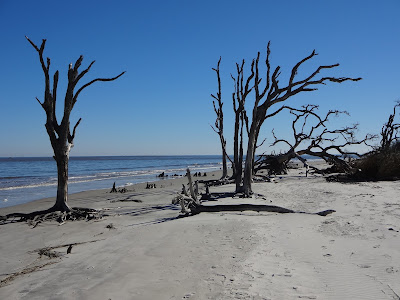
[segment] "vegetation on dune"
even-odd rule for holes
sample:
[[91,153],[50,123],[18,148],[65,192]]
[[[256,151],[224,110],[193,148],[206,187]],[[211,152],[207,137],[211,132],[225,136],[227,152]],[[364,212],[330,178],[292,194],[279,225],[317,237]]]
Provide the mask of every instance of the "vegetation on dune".
[[354,161],[354,166],[359,170],[355,175],[358,179],[373,180],[396,180],[400,179],[400,138],[399,134],[400,128],[400,122],[395,123],[396,113],[396,109],[400,106],[400,102],[394,106],[393,113],[389,115],[388,121],[383,126],[380,135],[381,136],[380,145],[375,149],[358,160]]
[[390,146],[386,149],[381,151],[374,151],[366,155],[362,158],[355,161],[354,166],[360,170],[355,175],[358,179],[373,180],[396,180],[400,179],[400,141],[397,141]]

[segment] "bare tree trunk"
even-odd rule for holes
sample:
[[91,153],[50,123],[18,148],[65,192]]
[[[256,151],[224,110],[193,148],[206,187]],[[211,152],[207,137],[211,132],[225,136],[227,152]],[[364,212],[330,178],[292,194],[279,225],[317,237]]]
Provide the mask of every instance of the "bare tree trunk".
[[250,197],[253,193],[252,189],[253,167],[255,151],[256,142],[256,129],[253,123],[250,129],[248,140],[248,145],[245,163],[245,166],[243,180],[243,191],[246,197]]
[[244,78],[243,71],[245,62],[243,59],[241,64],[236,64],[237,74],[236,78],[231,75],[234,82],[235,91],[232,95],[233,107],[235,114],[234,141],[234,176],[236,187],[236,193],[239,193],[243,191],[242,181],[243,177],[243,128],[246,121],[246,127],[248,130],[248,124],[246,114],[245,105],[246,99],[249,94],[252,90],[250,86],[251,81],[254,75],[254,60],[251,66],[252,73],[247,79],[244,84]]
[[227,161],[226,146],[226,142],[222,134],[220,137],[221,142],[222,154],[222,176],[220,177],[225,178],[228,176]]
[[78,70],[83,60],[83,56],[79,56],[74,65],[70,64],[68,70],[68,82],[64,102],[64,111],[62,120],[60,124],[57,122],[56,111],[57,89],[58,84],[59,72],[55,72],[53,78],[53,85],[51,88],[50,79],[50,57],[45,61],[43,56],[46,40],[43,38],[40,48],[36,45],[27,37],[26,38],[29,42],[39,54],[39,58],[45,78],[45,92],[43,102],[36,98],[46,113],[46,122],[45,126],[54,152],[54,158],[57,164],[58,178],[57,195],[56,202],[51,209],[69,212],[72,209],[67,205],[68,193],[68,171],[69,153],[72,147],[76,129],[82,119],[79,119],[71,132],[70,127],[70,115],[79,95],[85,88],[98,81],[111,81],[115,80],[124,74],[124,72],[113,78],[97,78],[83,85],[75,92],[74,91],[79,81],[90,69],[94,63],[94,61],[84,70],[80,72]]
[[223,118],[223,105],[221,91],[221,84],[219,68],[220,66],[221,56],[219,60],[216,68],[211,68],[216,72],[217,76],[218,84],[218,91],[216,96],[212,94],[211,95],[217,102],[213,101],[214,110],[217,116],[215,123],[215,127],[211,126],[214,131],[219,135],[221,144],[222,152],[222,163],[223,167],[221,179],[225,179],[228,175],[227,164],[227,158],[230,159],[226,151],[226,141],[224,137]]
[[241,188],[242,174],[242,162],[240,159],[240,155],[239,150],[240,152],[239,141],[240,115],[239,117],[240,113],[236,111],[235,116],[234,137],[234,169],[233,176],[235,180],[236,188],[236,193],[240,192]]
[[52,207],[56,210],[65,211],[68,211],[67,212],[71,210],[67,203],[68,195],[68,154],[64,153],[62,153],[56,156],[57,166],[58,177],[57,196],[55,205]]
[[[291,97],[302,92],[309,92],[317,90],[317,85],[325,84],[327,81],[332,82],[341,83],[345,81],[358,81],[362,78],[334,77],[322,77],[316,80],[315,78],[322,70],[334,68],[339,66],[339,64],[320,66],[308,76],[301,80],[297,80],[298,68],[305,62],[317,55],[314,50],[311,54],[298,62],[292,69],[288,82],[286,86],[280,87],[278,78],[280,74],[280,68],[278,65],[272,73],[269,59],[270,53],[270,43],[268,43],[265,63],[267,68],[266,77],[264,81],[259,75],[259,66],[260,52],[258,53],[257,58],[253,60],[250,78],[254,77],[254,91],[255,99],[248,141],[248,145],[246,159],[243,182],[244,195],[249,197],[252,193],[252,180],[253,174],[255,153],[257,146],[257,142],[260,129],[265,120],[270,117],[275,115],[281,111],[283,107],[270,114],[267,113],[271,107],[279,103],[287,100]],[[261,82],[266,84],[261,88]]]

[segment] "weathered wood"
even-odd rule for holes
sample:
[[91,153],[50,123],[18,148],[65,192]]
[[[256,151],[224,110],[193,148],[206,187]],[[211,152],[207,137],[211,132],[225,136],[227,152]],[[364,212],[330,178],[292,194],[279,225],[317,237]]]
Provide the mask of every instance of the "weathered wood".
[[113,186],[110,192],[111,193],[117,193],[116,185],[116,181],[115,183],[114,181]]
[[[252,179],[254,171],[255,152],[257,147],[257,143],[261,127],[267,118],[274,116],[282,110],[282,107],[274,112],[269,114],[270,109],[279,103],[287,100],[291,97],[302,92],[308,92],[317,90],[317,86],[330,82],[341,83],[347,81],[358,81],[362,78],[356,78],[342,77],[338,78],[334,77],[327,77],[315,78],[321,71],[338,67],[340,64],[326,65],[320,66],[311,74],[300,80],[296,79],[299,67],[312,58],[317,55],[315,50],[308,56],[298,62],[292,69],[287,85],[282,87],[279,86],[280,82],[278,78],[280,74],[280,68],[279,66],[272,72],[269,59],[270,53],[270,43],[267,44],[267,53],[265,62],[267,68],[266,77],[263,81],[259,74],[259,69],[260,51],[254,61],[254,71],[252,63],[252,72],[250,76],[254,76],[254,95],[255,99],[252,114],[251,122],[249,126],[247,152],[244,172],[243,185],[244,192],[249,197],[252,193]],[[263,88],[260,83],[264,84]]]
[[197,205],[200,205],[200,203],[198,199],[198,194],[197,196],[194,190],[193,184],[191,176],[190,170],[188,167],[187,172],[187,173],[189,184],[189,188],[190,194],[192,198]]
[[68,79],[66,92],[64,100],[64,112],[61,122],[57,121],[56,111],[57,89],[58,85],[59,71],[55,72],[53,78],[53,85],[51,88],[50,75],[50,58],[45,62],[43,54],[47,40],[43,39],[40,48],[36,45],[27,37],[26,38],[28,41],[38,53],[45,79],[45,90],[43,102],[36,98],[46,113],[46,122],[45,126],[53,149],[54,155],[57,165],[58,180],[56,201],[51,210],[64,211],[72,211],[67,202],[68,198],[68,169],[69,155],[70,151],[73,146],[73,142],[77,128],[81,121],[80,118],[74,126],[71,135],[70,124],[70,115],[80,93],[87,87],[98,81],[114,81],[126,72],[123,72],[117,76],[112,78],[97,78],[83,85],[75,93],[75,88],[80,80],[90,69],[94,63],[94,60],[87,68],[81,72],[78,70],[83,60],[83,55],[76,60],[74,66],[70,63],[68,71]]
[[211,68],[216,72],[217,76],[218,84],[218,90],[217,95],[211,94],[211,97],[215,99],[218,105],[216,103],[213,99],[213,107],[217,117],[215,123],[215,125],[210,127],[219,135],[222,151],[222,174],[221,178],[227,177],[227,158],[232,162],[227,153],[226,148],[226,141],[224,135],[224,126],[223,117],[224,119],[223,110],[223,106],[221,90],[220,69],[221,57],[220,57],[216,68]]

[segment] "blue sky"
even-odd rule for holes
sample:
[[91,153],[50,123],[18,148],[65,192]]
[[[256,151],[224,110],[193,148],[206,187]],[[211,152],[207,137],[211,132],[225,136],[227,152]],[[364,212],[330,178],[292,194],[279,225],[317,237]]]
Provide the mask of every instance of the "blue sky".
[[[267,43],[271,40],[271,64],[282,68],[282,83],[294,64],[315,49],[319,55],[305,66],[302,72],[306,74],[319,65],[340,63],[340,67],[324,74],[338,76],[363,77],[363,81],[322,86],[319,91],[294,97],[287,103],[297,107],[305,103],[319,104],[321,113],[331,109],[348,110],[352,116],[338,119],[333,125],[342,126],[356,122],[360,123],[360,136],[367,132],[378,133],[395,103],[400,97],[400,28],[398,20],[400,0],[380,1],[226,1],[22,1],[0,0],[0,11],[2,71],[0,75],[0,156],[51,156],[52,150],[44,127],[45,114],[34,98],[43,98],[44,80],[37,53],[25,39],[25,35],[39,45],[43,37],[47,39],[45,55],[51,58],[51,71],[60,70],[59,97],[58,109],[61,109],[68,65],[84,54],[84,68],[94,59],[95,64],[82,83],[97,77],[112,77],[123,71],[128,71],[123,77],[114,82],[94,84],[82,93],[72,113],[71,123],[82,117],[71,155],[115,155],[220,154],[219,139],[209,126],[215,119],[210,94],[216,92],[217,83],[215,74],[212,70],[221,55],[222,92],[225,104],[225,127],[229,147],[233,132],[231,96],[233,85],[229,75],[235,71],[235,63],[245,59],[248,65],[260,50],[264,56]],[[290,128],[290,119],[284,115],[267,121],[262,130],[262,136],[268,139],[262,151],[268,150],[268,142],[272,142],[270,133],[272,128],[282,136],[288,136]]]

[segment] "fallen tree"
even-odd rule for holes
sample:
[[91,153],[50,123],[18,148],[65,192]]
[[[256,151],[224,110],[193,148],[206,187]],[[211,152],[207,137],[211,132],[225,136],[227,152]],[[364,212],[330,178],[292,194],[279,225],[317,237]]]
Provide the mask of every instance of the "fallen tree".
[[[266,71],[264,80],[260,72],[260,52],[258,52],[257,57],[251,61],[250,75],[245,78],[243,71],[245,63],[243,59],[241,66],[237,64],[237,78],[233,77],[235,82],[235,91],[233,94],[235,109],[235,133],[234,166],[235,168],[234,173],[237,184],[236,191],[243,192],[248,198],[252,193],[252,184],[254,172],[256,149],[259,147],[258,140],[261,128],[265,121],[269,118],[274,116],[283,110],[284,106],[278,107],[281,103],[302,92],[309,92],[317,90],[318,86],[326,84],[327,82],[340,83],[348,81],[358,81],[362,78],[319,76],[322,71],[335,68],[340,64],[326,65],[322,65],[316,68],[314,71],[300,79],[298,75],[299,68],[306,62],[318,55],[315,51],[295,64],[291,71],[289,78],[286,84],[282,84],[279,80],[280,72],[279,66],[272,70],[270,63],[270,44],[268,42],[265,61]],[[239,138],[243,131],[243,122],[245,122],[247,134],[247,145],[245,163],[243,173],[239,169],[241,168]],[[246,114],[244,110],[244,106],[246,99],[249,95],[254,95],[254,102],[251,114]],[[270,111],[276,107],[276,111]]]
[[291,125],[292,131],[292,139],[277,138],[273,129],[274,142],[270,145],[275,146],[279,144],[287,144],[289,151],[276,155],[261,155],[255,166],[255,173],[265,169],[271,174],[281,174],[286,172],[288,162],[296,157],[303,162],[306,167],[312,167],[300,156],[305,155],[321,158],[334,166],[334,172],[352,173],[356,171],[349,161],[345,159],[349,157],[360,157],[361,155],[357,152],[348,150],[348,147],[364,144],[369,145],[366,143],[376,137],[372,135],[367,135],[362,139],[357,139],[355,133],[359,125],[356,124],[338,129],[328,129],[328,122],[332,116],[348,115],[347,111],[329,110],[323,118],[317,113],[318,105],[306,105],[299,109],[286,107],[294,117]]
[[[188,176],[190,195],[187,191],[184,184],[182,193],[175,196],[172,201],[172,204],[181,206],[181,217],[185,217],[195,215],[204,212],[215,212],[238,211],[247,211],[284,213],[294,213],[313,214],[322,216],[326,216],[336,211],[331,209],[315,213],[312,213],[300,211],[296,211],[282,207],[273,205],[240,204],[226,205],[202,205],[201,199],[209,199],[214,195],[208,192],[206,193],[208,197],[201,197],[198,191],[197,181],[193,185],[189,169],[187,169],[187,174]],[[227,193],[225,194],[217,193],[219,198],[225,196],[229,197],[237,194]]]

